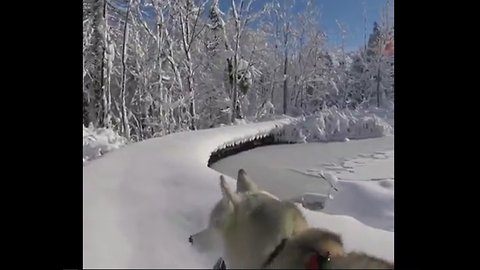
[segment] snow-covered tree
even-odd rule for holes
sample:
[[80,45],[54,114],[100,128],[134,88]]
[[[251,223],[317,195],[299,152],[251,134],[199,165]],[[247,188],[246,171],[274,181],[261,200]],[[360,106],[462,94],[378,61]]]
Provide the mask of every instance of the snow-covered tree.
[[375,22],[373,31],[370,37],[366,52],[359,52],[355,55],[351,70],[352,81],[351,88],[351,97],[357,102],[361,104],[374,105],[379,107],[388,99],[393,100],[393,84],[394,66],[393,45],[394,43],[393,28],[389,29],[384,26],[380,26]]
[[88,121],[85,125],[89,124],[88,122],[93,122],[95,126],[101,127],[105,126],[108,118],[106,90],[105,87],[105,71],[107,63],[107,54],[108,6],[106,0],[89,0],[84,2],[83,6],[84,16],[84,81],[83,85],[84,97],[84,122]]
[[[239,118],[250,120],[271,118],[273,114],[301,115],[314,113],[332,106],[354,109],[360,106],[382,106],[393,101],[394,49],[393,23],[387,13],[376,23],[364,49],[348,52],[344,46],[334,47],[327,45],[328,38],[320,24],[321,10],[316,1],[270,0],[256,3],[252,0],[229,0],[229,10],[222,11],[218,0],[84,0],[83,75],[83,89],[84,125],[92,124],[97,127],[110,127],[132,141],[136,141],[180,131],[208,128],[230,123]],[[348,27],[339,22],[338,30],[344,38],[348,37]]]

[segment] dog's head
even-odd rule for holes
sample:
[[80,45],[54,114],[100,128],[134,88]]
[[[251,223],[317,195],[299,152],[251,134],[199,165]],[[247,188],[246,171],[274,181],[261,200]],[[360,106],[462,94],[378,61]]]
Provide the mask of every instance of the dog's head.
[[217,203],[211,213],[210,218],[210,222],[209,226],[219,229],[224,229],[228,220],[229,220],[234,212],[234,208],[238,206],[243,195],[248,194],[254,193],[259,191],[257,186],[251,178],[246,174],[245,170],[241,169],[238,172],[237,183],[236,188],[236,192],[232,192],[230,188],[223,175],[220,176],[220,186],[222,195],[222,199]]
[[196,234],[190,236],[188,241],[202,250],[206,250],[212,248],[209,246],[213,245],[217,236],[222,234],[233,220],[234,210],[236,204],[238,208],[241,194],[252,193],[258,190],[256,184],[249,178],[244,170],[240,169],[238,173],[236,193],[233,193],[230,189],[224,177],[220,175],[220,184],[222,195],[221,199],[214,207],[210,214],[208,228]]

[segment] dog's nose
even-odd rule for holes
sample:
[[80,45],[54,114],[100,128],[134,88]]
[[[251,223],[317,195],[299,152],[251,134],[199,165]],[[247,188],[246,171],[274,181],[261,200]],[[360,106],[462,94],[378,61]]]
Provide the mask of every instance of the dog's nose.
[[191,236],[190,235],[188,239],[189,243],[193,244],[193,237]]

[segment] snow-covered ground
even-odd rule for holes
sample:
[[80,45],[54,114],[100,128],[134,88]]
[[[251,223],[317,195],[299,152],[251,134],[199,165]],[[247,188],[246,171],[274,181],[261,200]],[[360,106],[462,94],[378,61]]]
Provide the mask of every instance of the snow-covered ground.
[[[260,187],[277,196],[281,199],[293,199],[300,194],[313,193],[311,197],[315,200],[315,193],[327,195],[330,189],[330,185],[318,175],[328,173],[336,175],[338,192],[332,191],[333,200],[327,200],[324,208],[321,213],[303,209],[313,226],[328,228],[343,235],[345,243],[347,249],[369,250],[373,254],[393,261],[394,216],[393,135],[384,137],[344,142],[316,143],[285,145],[276,145],[260,147],[231,156],[225,158],[215,163],[211,167],[227,175],[235,177],[239,166],[244,168]],[[327,196],[317,196],[323,199]]]
[[[188,243],[188,236],[206,227],[209,212],[220,197],[219,180],[220,173],[206,166],[211,153],[227,145],[278,132],[284,126],[291,123],[292,119],[285,119],[268,122],[234,126],[190,132],[179,133],[130,145],[112,152],[99,159],[84,164],[83,193],[84,219],[83,223],[84,268],[211,268],[215,257],[197,253]],[[393,261],[393,232],[371,227],[350,216],[337,216],[303,209],[306,215],[312,225],[342,232],[347,249],[361,250]],[[319,193],[325,192],[326,188],[322,185],[316,185],[320,181],[315,177],[310,177],[312,186],[305,188],[295,185],[296,190],[285,192],[285,196],[304,191]],[[339,182],[339,192],[333,201],[329,201],[326,209],[333,206],[336,199],[341,197],[344,182]],[[292,166],[304,172],[313,167],[304,161],[304,167]],[[236,169],[244,167],[250,175],[249,168],[239,163]],[[234,179],[226,177],[230,185],[234,185]],[[302,174],[289,170],[296,177]],[[351,151],[358,153],[370,153],[365,151]],[[290,190],[291,185],[282,189]],[[293,151],[289,157],[295,157]],[[255,179],[260,177],[252,173]],[[347,145],[355,141],[343,143]]]
[[[266,135],[286,124],[291,120],[277,120],[277,121],[179,133],[126,146],[110,153],[97,160],[85,163],[83,174],[83,226],[84,268],[210,268],[215,262],[210,258],[197,253],[188,242],[188,236],[206,227],[209,212],[220,197],[219,173],[206,166],[211,153],[217,149],[232,143]],[[226,177],[230,185],[235,185],[234,179]]]
[[[378,152],[387,152],[393,150],[393,136],[386,136],[378,138],[357,140],[346,142],[316,143],[263,146],[228,157],[215,163],[210,167],[235,178],[239,167],[244,168],[258,183],[261,188],[267,189],[281,199],[290,199],[297,195],[309,192],[326,193],[329,187],[324,180],[320,179],[317,175],[320,169],[337,172],[340,179],[366,179],[378,177],[393,177],[393,155],[387,161],[386,166],[375,166],[375,170],[382,169],[380,172],[370,170],[367,166],[363,175],[351,174],[347,170],[352,171],[350,163],[356,164],[356,170],[363,170],[361,164],[353,163],[357,158]],[[374,159],[369,159],[369,166],[377,165],[377,162],[373,163]],[[333,164],[337,164],[343,169],[339,170]],[[370,173],[374,176],[365,175]]]

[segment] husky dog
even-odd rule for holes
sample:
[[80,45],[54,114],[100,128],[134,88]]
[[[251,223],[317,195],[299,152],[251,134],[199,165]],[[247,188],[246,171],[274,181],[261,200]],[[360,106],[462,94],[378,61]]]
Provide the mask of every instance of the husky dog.
[[238,173],[236,192],[231,191],[223,176],[220,176],[220,184],[223,198],[216,205],[212,211],[208,228],[190,237],[190,241],[193,245],[202,250],[207,250],[212,247],[222,245],[224,253],[225,263],[220,264],[232,269],[261,269],[320,269],[324,268],[339,269],[393,269],[393,264],[361,253],[345,253],[340,235],[327,231],[309,227],[307,222],[301,211],[292,203],[287,201],[282,201],[270,194],[260,190],[257,186],[247,175],[242,168]]
[[[200,251],[204,251],[206,252],[214,250],[223,249],[223,235],[227,228],[231,222],[231,218],[234,217],[234,206],[232,202],[232,196],[238,196],[240,200],[245,200],[257,206],[262,201],[275,201],[279,202],[279,199],[273,195],[265,191],[261,190],[257,186],[246,173],[242,168],[238,172],[236,191],[235,195],[232,195],[223,176],[220,176],[221,181],[222,199],[216,204],[211,212],[209,219],[209,223],[207,228],[189,237],[189,242]],[[296,209],[294,205],[291,205],[292,210],[298,212],[297,215],[303,219],[300,223],[303,227],[307,224],[300,212]]]

